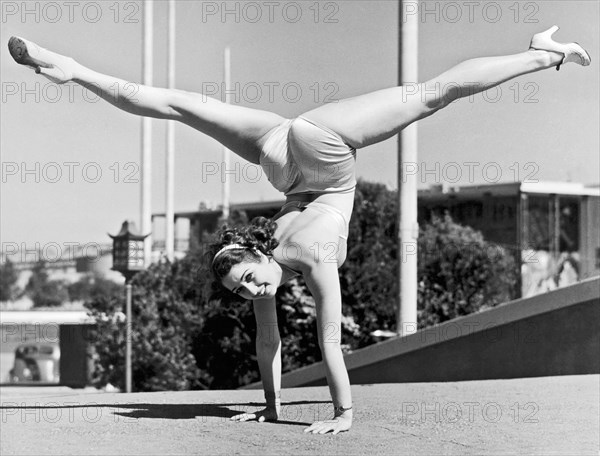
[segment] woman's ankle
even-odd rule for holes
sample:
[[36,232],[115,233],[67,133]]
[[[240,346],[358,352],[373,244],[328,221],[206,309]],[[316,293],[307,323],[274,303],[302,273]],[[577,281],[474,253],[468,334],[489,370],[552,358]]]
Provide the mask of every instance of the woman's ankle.
[[564,55],[561,53],[543,50],[531,49],[526,52],[529,54],[537,68],[543,69],[555,67],[563,61]]
[[86,79],[86,73],[90,73],[90,70],[77,62],[73,58],[72,63],[72,74],[71,81],[77,82],[82,81]]

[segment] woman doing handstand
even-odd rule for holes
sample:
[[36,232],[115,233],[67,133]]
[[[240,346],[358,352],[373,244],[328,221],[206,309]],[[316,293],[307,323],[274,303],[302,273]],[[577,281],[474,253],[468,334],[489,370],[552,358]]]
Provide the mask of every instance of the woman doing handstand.
[[[197,93],[138,85],[134,98],[126,96],[127,81],[95,72],[70,58],[49,51],[21,38],[14,37],[9,40],[9,52],[18,63],[29,66],[56,83],[75,82],[87,88],[118,108],[137,115],[180,121],[212,137],[251,163],[260,164],[274,187],[286,195],[286,203],[272,221],[263,220],[243,230],[223,230],[213,249],[212,269],[216,280],[227,290],[253,302],[258,334],[269,328],[269,337],[258,337],[255,345],[266,399],[266,408],[259,412],[234,416],[234,420],[277,420],[281,410],[281,345],[277,325],[275,295],[278,287],[295,276],[302,274],[316,302],[317,334],[334,407],[333,419],[314,423],[304,432],[321,433],[346,431],[351,427],[353,414],[350,384],[340,345],[340,336],[332,337],[330,328],[341,328],[341,295],[338,269],[346,259],[346,243],[355,190],[355,150],[382,141],[394,135],[413,122],[431,115],[458,99],[484,91],[515,77],[572,62],[586,66],[591,62],[588,54],[577,43],[561,44],[552,40],[556,26],[533,36],[528,51],[512,55],[471,59],[461,63],[431,80],[410,88],[394,87],[324,105],[293,119],[285,119],[273,113],[226,104]],[[315,254],[314,243],[324,253]]]

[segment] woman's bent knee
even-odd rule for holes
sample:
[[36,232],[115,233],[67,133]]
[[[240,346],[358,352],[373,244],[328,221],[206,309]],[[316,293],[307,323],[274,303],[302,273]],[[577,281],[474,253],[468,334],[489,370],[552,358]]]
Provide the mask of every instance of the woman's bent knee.
[[420,85],[419,95],[425,110],[425,116],[433,113],[449,105],[453,101],[459,98],[460,91],[460,87],[455,84],[444,85],[439,81],[435,80],[433,81],[429,81]]

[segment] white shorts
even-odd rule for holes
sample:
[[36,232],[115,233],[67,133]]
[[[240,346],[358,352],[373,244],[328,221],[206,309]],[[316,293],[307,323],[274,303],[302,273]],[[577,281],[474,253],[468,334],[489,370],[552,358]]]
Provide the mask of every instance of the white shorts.
[[260,156],[260,164],[272,185],[287,196],[296,194],[309,193],[346,193],[354,191],[356,184],[355,166],[356,160],[356,150],[345,142],[337,133],[304,117],[299,117],[295,119],[288,119],[270,132]]

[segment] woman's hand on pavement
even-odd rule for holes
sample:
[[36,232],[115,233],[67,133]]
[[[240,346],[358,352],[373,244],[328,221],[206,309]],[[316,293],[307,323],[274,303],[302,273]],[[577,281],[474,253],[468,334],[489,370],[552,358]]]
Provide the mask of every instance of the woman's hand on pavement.
[[315,422],[309,427],[304,430],[305,433],[322,434],[327,433],[332,430],[334,435],[340,432],[350,430],[352,423],[352,415],[347,412],[344,413],[330,420],[320,421]]
[[258,422],[271,421],[277,421],[279,416],[279,410],[274,407],[268,407],[264,409],[253,413],[247,413],[236,415],[230,418],[233,421],[242,421],[257,420]]

